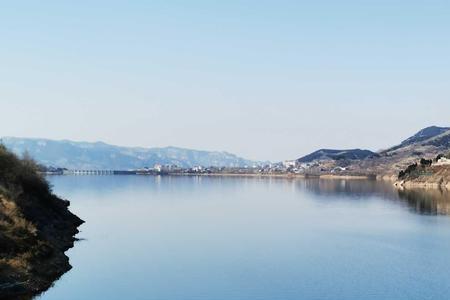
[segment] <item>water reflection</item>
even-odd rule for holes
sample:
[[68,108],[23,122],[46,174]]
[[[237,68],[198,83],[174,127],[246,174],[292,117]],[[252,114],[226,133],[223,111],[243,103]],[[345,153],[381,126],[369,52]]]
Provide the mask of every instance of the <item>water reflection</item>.
[[419,214],[434,215],[450,215],[450,194],[447,190],[437,189],[399,189],[395,187],[389,182],[382,182],[374,180],[331,180],[308,179],[296,181],[297,188],[301,190],[306,190],[325,199],[331,199],[334,201],[340,197],[355,199],[369,200],[372,197],[378,197],[386,200],[398,202],[400,204],[404,204],[412,211]]
[[119,194],[131,188],[137,193],[142,193],[151,190],[160,195],[175,193],[188,194],[195,193],[200,187],[203,194],[214,196],[218,189],[231,195],[237,195],[243,188],[262,187],[268,190],[279,189],[285,191],[289,190],[301,196],[305,191],[315,195],[317,201],[323,201],[354,200],[367,201],[374,197],[387,201],[392,201],[404,206],[417,214],[440,215],[450,215],[450,194],[447,190],[435,189],[399,189],[393,186],[391,182],[386,182],[374,180],[334,179],[303,179],[268,177],[189,177],[153,176],[149,177],[127,176],[110,176],[106,179],[100,176],[81,177],[73,177],[68,180],[64,178],[52,178],[59,188],[71,193],[83,191],[89,191],[92,197],[99,197],[107,193]]
[[440,215],[450,215],[450,194],[448,191],[440,189],[399,189],[398,194],[399,198],[407,203],[410,208],[416,212],[421,214]]
[[358,198],[371,196],[390,197],[396,192],[391,185],[374,180],[355,180],[321,179],[307,179],[297,182],[301,187],[301,189],[305,189],[321,196],[342,196],[348,198]]

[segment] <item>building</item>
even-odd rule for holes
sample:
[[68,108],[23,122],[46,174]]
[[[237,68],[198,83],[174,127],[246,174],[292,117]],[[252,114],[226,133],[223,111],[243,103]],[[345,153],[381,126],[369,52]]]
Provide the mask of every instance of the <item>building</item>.
[[445,157],[441,157],[437,162],[432,165],[437,166],[450,165],[450,159],[449,159]]
[[293,168],[296,167],[297,163],[297,161],[295,160],[288,160],[283,162],[283,166],[286,168],[293,167]]

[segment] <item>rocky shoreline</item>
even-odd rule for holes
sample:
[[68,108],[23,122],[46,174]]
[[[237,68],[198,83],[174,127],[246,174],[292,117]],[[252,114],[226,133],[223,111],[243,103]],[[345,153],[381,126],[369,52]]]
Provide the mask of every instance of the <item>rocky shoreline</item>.
[[450,166],[430,166],[428,167],[424,167],[395,181],[394,185],[398,187],[405,188],[414,188],[437,189],[445,189],[450,191]]
[[29,299],[51,287],[54,281],[71,269],[68,258],[64,252],[73,247],[79,226],[84,222],[68,210],[69,201],[63,200],[53,194],[46,180],[37,173],[33,162],[19,159],[0,146],[0,299]]
[[[68,203],[54,196],[52,207],[38,208],[35,212],[40,216],[33,217],[28,214],[19,213],[19,209],[11,201],[0,197],[0,215],[8,215],[13,222],[9,226],[2,226],[0,235],[2,243],[7,242],[2,247],[0,263],[0,299],[29,299],[51,287],[56,280],[72,268],[64,252],[73,247],[76,240],[75,235],[79,232],[78,227],[84,222],[67,210]],[[13,211],[7,207],[14,207]]]

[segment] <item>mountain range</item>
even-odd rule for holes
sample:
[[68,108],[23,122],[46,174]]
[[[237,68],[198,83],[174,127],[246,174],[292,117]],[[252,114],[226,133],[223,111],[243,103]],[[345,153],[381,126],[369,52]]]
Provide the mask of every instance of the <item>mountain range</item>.
[[251,166],[261,164],[261,162],[251,161],[226,152],[210,151],[201,151],[174,147],[154,148],[132,147],[124,147],[116,146],[100,142],[91,143],[87,142],[78,142],[66,140],[56,141],[58,140],[24,138],[10,137],[4,137],[1,141],[6,147],[19,156],[26,152],[39,163],[45,166],[52,166],[70,169],[91,170],[120,170],[137,169],[147,167],[152,167],[156,164],[168,164],[186,168],[197,166],[238,167]]
[[[248,167],[267,164],[269,162],[263,162],[248,160],[226,152],[208,151],[201,151],[174,147],[154,148],[132,147],[123,147],[111,145],[101,142],[92,143],[63,140],[59,141],[46,139],[40,139],[5,137],[1,142],[18,156],[26,152],[42,165],[84,170],[120,170],[137,169],[154,166],[156,164],[167,164],[187,168],[198,166],[233,167]],[[450,127],[431,126],[421,130],[398,144],[387,149],[376,152],[362,149],[349,149],[345,150],[331,149],[321,149],[296,160],[298,164],[310,164],[310,173],[324,173],[329,172],[337,167],[345,168],[347,172],[354,174],[373,174],[394,175],[411,164],[422,158],[433,159],[439,154],[446,154],[450,152]]]

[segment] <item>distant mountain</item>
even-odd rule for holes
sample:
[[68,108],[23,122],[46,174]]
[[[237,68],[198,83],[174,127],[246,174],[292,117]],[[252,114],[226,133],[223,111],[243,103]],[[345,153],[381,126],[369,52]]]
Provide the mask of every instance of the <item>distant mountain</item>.
[[[402,149],[409,148],[407,146],[416,147],[430,140],[435,140],[433,139],[438,138],[443,135],[450,130],[450,127],[445,127],[431,126],[421,130],[412,136],[408,138],[399,144],[381,152],[387,153]],[[438,140],[436,146],[439,146],[439,142]],[[443,146],[445,145],[440,145]]]
[[377,154],[369,150],[353,149],[345,150],[325,149],[321,149],[310,154],[300,158],[297,161],[300,163],[305,163],[314,161],[335,160],[357,160],[364,159],[368,157],[376,156]]
[[6,137],[1,139],[4,145],[16,154],[21,155],[25,152],[27,152],[40,163],[46,166],[51,166],[62,167],[70,169],[82,169],[87,170],[91,169],[102,170],[112,169],[119,170],[135,169],[139,168],[150,167],[156,164],[166,164],[177,165],[181,167],[206,166],[216,166],[237,167],[252,166],[259,163],[254,161],[248,160],[226,152],[206,151],[202,151],[172,147],[157,148],[123,147],[111,145],[101,142],[92,143],[84,142],[77,142],[66,140],[59,141],[53,140],[24,138]]
[[399,145],[404,146],[405,146],[419,143],[427,140],[431,138],[436,137],[450,130],[450,127],[444,127],[430,126],[419,131],[419,132],[405,140]]
[[413,151],[416,152],[428,152],[436,150],[440,151],[444,151],[450,149],[450,127],[442,127],[433,126],[422,129],[418,132],[412,136],[408,138],[399,144],[386,150],[380,152],[380,154],[392,155],[396,153],[409,152]]

